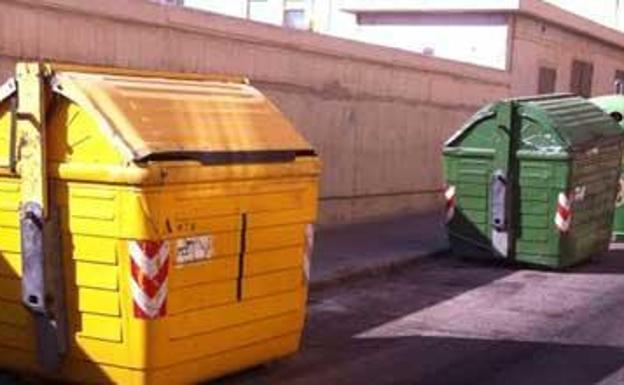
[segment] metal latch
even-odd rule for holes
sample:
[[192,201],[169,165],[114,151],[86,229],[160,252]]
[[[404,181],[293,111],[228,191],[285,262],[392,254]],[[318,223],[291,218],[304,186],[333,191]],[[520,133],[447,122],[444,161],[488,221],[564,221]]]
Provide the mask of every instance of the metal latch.
[[490,223],[494,229],[500,232],[507,230],[507,207],[506,203],[507,199],[507,179],[505,175],[501,170],[497,170],[492,176],[491,189],[491,198]]
[[38,361],[44,369],[51,371],[58,369],[63,357],[67,350],[67,323],[64,299],[64,288],[60,258],[60,244],[57,236],[52,239],[50,232],[51,224],[46,222],[43,213],[42,207],[36,203],[30,202],[22,205],[20,219],[22,254],[22,301],[33,315],[36,331]]
[[492,244],[495,250],[506,258],[510,253],[509,248],[510,244],[509,239],[508,202],[509,191],[508,190],[508,181],[505,173],[501,170],[496,170],[492,177],[490,189],[490,223],[492,228],[491,235]]

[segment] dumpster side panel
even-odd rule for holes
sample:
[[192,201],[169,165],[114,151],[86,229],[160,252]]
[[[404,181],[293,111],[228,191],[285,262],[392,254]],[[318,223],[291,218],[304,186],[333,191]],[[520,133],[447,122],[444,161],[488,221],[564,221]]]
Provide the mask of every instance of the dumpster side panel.
[[123,279],[130,267],[120,256],[127,244],[119,238],[122,215],[134,217],[139,208],[121,206],[127,191],[117,186],[58,181],[56,190],[62,221],[65,276],[67,280],[67,302],[70,324],[71,348],[68,361],[62,372],[69,378],[86,378],[91,371],[89,362],[95,362],[101,365],[107,364],[132,368],[141,368],[146,364],[143,349],[145,334],[145,326],[129,318],[130,290],[127,281]]
[[484,255],[491,256],[491,228],[489,222],[489,191],[490,179],[493,172],[493,159],[491,154],[476,154],[446,153],[444,159],[446,186],[454,186],[456,194],[454,212],[451,220],[447,224],[452,248],[456,249],[464,255],[470,254],[477,257]]
[[[149,206],[154,208],[152,221],[162,226],[163,234],[173,243],[178,243],[180,239],[204,236],[211,238],[209,255],[205,260],[194,263],[186,263],[174,257],[170,276],[169,315],[152,325],[157,344],[150,352],[150,369],[160,373],[160,367],[174,365],[167,376],[174,376],[165,383],[195,381],[201,378],[210,378],[226,372],[237,365],[221,358],[241,355],[235,362],[249,362],[246,366],[288,354],[297,351],[304,318],[307,293],[306,250],[306,232],[309,224],[314,223],[316,216],[317,195],[316,178],[291,178],[266,181],[247,181],[148,189],[145,195]],[[195,360],[219,361],[219,366],[206,366],[193,372],[175,369]],[[255,346],[274,344],[283,348],[266,351]],[[220,210],[210,210],[217,202]],[[218,240],[228,238],[227,244]],[[205,293],[214,293],[206,298]]]
[[[118,256],[118,247],[120,242],[117,238],[93,234],[97,229],[108,228],[104,234],[119,226],[113,223],[118,211],[116,207],[111,208],[112,213],[103,213],[111,207],[99,202],[102,186],[96,186],[92,191],[83,184],[74,189],[65,182],[57,182],[55,186],[56,196],[62,216],[62,241],[68,317],[70,324],[70,351],[62,372],[70,378],[85,378],[86,373],[93,372],[88,361],[140,367],[141,359],[129,349],[129,341],[143,338],[140,330],[129,336],[122,304],[123,285],[119,278],[122,274]],[[17,179],[1,178],[0,183],[0,199],[3,203],[0,226],[3,231],[0,240],[0,300],[3,306],[0,318],[0,337],[0,350],[9,348],[12,353],[0,356],[0,365],[35,372],[39,370],[35,360],[34,343],[34,325],[31,317],[21,303],[21,264],[18,223],[19,184]],[[91,226],[85,227],[87,234],[75,229],[70,233],[70,222],[88,220]],[[89,206],[93,209],[85,212],[85,206]],[[120,381],[128,380],[124,376]]]
[[621,178],[619,182],[619,187],[618,198],[616,201],[616,207],[614,212],[613,235],[614,240],[618,242],[624,241],[624,185],[624,178]]
[[614,143],[610,145],[598,148],[576,155],[574,159],[571,175],[570,193],[572,197],[572,227],[570,233],[562,239],[565,250],[562,256],[562,266],[571,265],[581,260],[585,256],[600,253],[607,250],[611,237],[611,227],[613,219],[617,183],[620,173],[620,165],[622,149],[620,143]]
[[8,349],[26,354],[23,359],[13,355],[1,355],[0,364],[4,366],[16,366],[22,368],[32,367],[35,363],[34,349],[34,323],[30,315],[21,302],[21,284],[22,268],[18,213],[20,198],[20,184],[18,179],[6,177],[0,179],[0,299],[2,306],[0,321],[0,349]]
[[559,234],[555,228],[554,223],[558,194],[567,190],[569,169],[567,161],[561,161],[544,159],[536,159],[526,155],[519,158],[519,197],[518,222],[516,250],[516,261],[553,267],[559,266],[560,240]]
[[[0,302],[2,306],[0,313],[0,350],[7,349],[14,350],[31,354],[27,359],[22,359],[9,355],[3,355],[0,359],[0,364],[22,367],[34,364],[34,339],[31,332],[34,327],[31,317],[21,302],[21,278],[22,272],[21,249],[19,225],[20,180],[10,174],[10,170],[2,168],[0,179]],[[9,165],[11,120],[10,104],[5,99],[0,105],[0,168]]]
[[[619,118],[619,127],[624,130],[624,119],[620,119],[624,114],[624,95],[609,95],[600,97],[592,98],[591,101],[613,117]],[[616,202],[613,227],[613,238],[618,241],[624,240],[624,178],[620,177]],[[622,159],[622,164],[624,164],[624,159]]]

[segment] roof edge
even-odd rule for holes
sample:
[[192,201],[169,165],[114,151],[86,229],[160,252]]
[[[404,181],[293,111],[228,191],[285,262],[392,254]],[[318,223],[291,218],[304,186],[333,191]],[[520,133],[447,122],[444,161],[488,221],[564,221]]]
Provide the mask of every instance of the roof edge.
[[353,13],[402,13],[400,12],[419,14],[516,14],[528,16],[577,32],[608,44],[624,48],[624,33],[612,28],[540,0],[508,0],[494,1],[486,0],[478,5],[469,4],[461,6],[459,1],[451,1],[446,5],[441,5],[437,2],[422,0],[399,8],[393,7],[392,9],[379,3],[372,3],[368,5],[353,6],[358,2],[352,2],[342,8],[343,11]]
[[575,31],[603,42],[609,44],[624,48],[624,33],[615,29],[567,11],[554,5],[546,3],[540,0],[520,0],[520,7],[516,12],[522,15],[527,15],[553,24],[569,30]]

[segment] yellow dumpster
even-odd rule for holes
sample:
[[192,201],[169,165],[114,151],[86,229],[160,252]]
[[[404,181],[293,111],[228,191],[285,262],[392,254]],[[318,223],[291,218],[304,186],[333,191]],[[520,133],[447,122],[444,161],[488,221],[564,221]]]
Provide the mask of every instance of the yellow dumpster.
[[19,63],[14,77],[0,88],[0,367],[83,383],[156,384],[194,383],[297,352],[304,319],[320,163],[313,149],[269,101],[243,79],[82,67],[41,63]]

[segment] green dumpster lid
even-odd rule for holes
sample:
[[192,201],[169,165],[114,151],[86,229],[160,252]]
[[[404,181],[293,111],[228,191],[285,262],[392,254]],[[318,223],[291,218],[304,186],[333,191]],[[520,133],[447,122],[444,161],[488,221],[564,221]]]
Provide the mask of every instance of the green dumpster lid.
[[618,122],[621,128],[624,129],[624,95],[615,94],[617,95],[608,95],[597,97],[590,99],[590,101],[606,112],[608,114],[617,122]]
[[555,94],[533,97],[507,99],[487,106],[478,112],[452,137],[444,144],[447,148],[464,146],[482,148],[495,148],[493,130],[498,126],[497,117],[511,102],[516,105],[516,119],[521,119],[520,148],[526,150],[532,150],[551,153],[572,152],[579,150],[613,139],[620,141],[623,139],[623,133],[614,119],[607,114],[595,104],[584,98],[568,94]]

